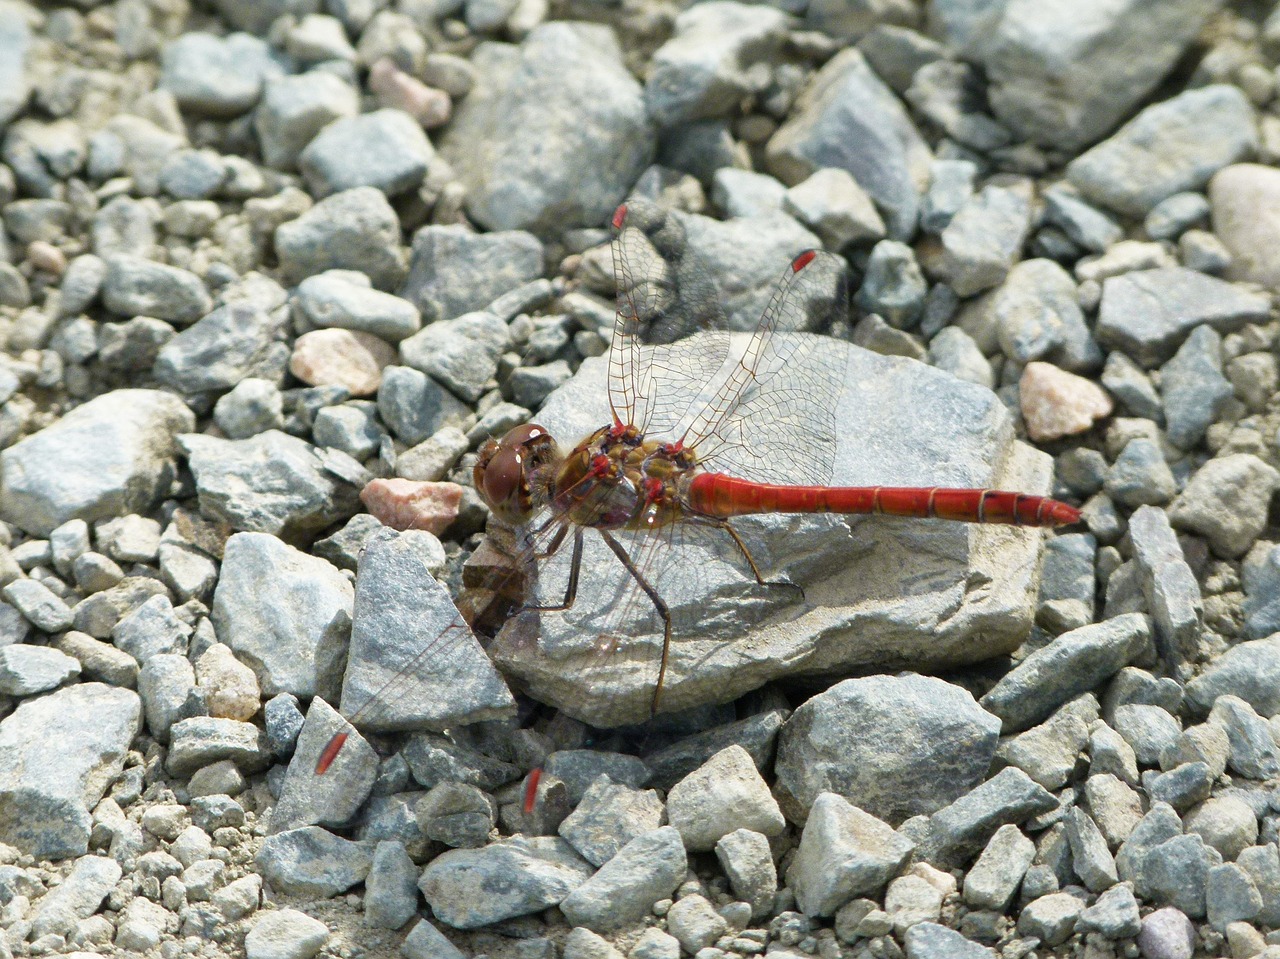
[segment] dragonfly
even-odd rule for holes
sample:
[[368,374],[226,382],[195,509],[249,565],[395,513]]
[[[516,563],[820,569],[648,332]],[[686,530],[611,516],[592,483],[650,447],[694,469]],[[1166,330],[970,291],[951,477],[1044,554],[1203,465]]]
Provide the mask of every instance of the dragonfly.
[[824,302],[833,274],[844,275],[843,261],[834,254],[808,249],[793,259],[732,368],[708,393],[698,387],[714,379],[729,357],[729,336],[708,334],[670,343],[667,327],[680,306],[678,286],[663,269],[660,245],[671,238],[650,239],[648,209],[639,224],[626,204],[612,218],[617,307],[608,360],[608,395],[611,420],[565,452],[553,436],[539,424],[524,424],[483,446],[473,469],[474,484],[498,520],[515,527],[534,526],[535,537],[550,537],[540,556],[554,555],[567,540],[572,542],[567,585],[560,601],[525,605],[524,610],[550,614],[574,607],[588,530],[597,534],[662,620],[662,638],[649,711],[656,714],[661,704],[672,640],[672,615],[646,569],[615,535],[622,530],[657,536],[673,527],[693,527],[723,536],[742,565],[759,586],[790,585],[768,580],[731,519],[759,513],[870,514],[1042,527],[1072,524],[1081,518],[1078,508],[1045,496],[996,489],[827,485],[835,450],[834,400],[842,389],[840,366],[825,360],[823,338],[802,333],[811,303]]
[[[522,424],[481,447],[471,475],[475,486],[500,525],[528,531],[515,566],[545,561],[571,543],[565,592],[553,602],[525,602],[518,611],[542,614],[570,611],[577,599],[587,533],[596,533],[661,623],[661,642],[647,710],[652,717],[661,710],[673,639],[672,613],[651,572],[678,531],[720,536],[757,586],[798,588],[792,582],[768,579],[732,520],[757,513],[875,515],[1036,527],[1065,526],[1080,521],[1079,509],[1049,497],[1001,489],[829,485],[837,441],[836,400],[844,387],[842,367],[833,360],[825,338],[807,333],[814,309],[831,302],[833,279],[842,279],[847,267],[837,254],[808,249],[793,258],[743,346],[734,353],[729,332],[704,331],[686,339],[682,334],[707,323],[705,294],[690,303],[689,288],[706,291],[705,277],[687,282],[672,269],[672,253],[688,242],[672,219],[646,202],[620,206],[612,217],[616,310],[607,360],[608,421],[566,451],[547,429],[535,423]],[[320,761],[327,768],[340,745],[331,742]],[[620,533],[649,544],[630,551]],[[600,644],[604,657],[617,637]]]

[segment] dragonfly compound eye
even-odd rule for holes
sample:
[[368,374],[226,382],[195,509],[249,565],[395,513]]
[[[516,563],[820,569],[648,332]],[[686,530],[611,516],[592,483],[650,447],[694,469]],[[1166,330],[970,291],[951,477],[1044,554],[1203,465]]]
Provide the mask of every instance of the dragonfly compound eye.
[[529,494],[532,472],[543,465],[544,454],[551,440],[545,429],[535,424],[526,424],[512,429],[497,443],[490,441],[481,451],[474,473],[477,487],[492,510],[507,518],[521,518],[532,509]]

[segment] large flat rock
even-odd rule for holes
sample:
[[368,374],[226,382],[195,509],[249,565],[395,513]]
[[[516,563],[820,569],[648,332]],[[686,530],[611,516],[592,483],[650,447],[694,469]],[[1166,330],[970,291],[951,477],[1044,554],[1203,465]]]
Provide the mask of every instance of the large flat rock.
[[[974,662],[1016,649],[1031,627],[1038,577],[1041,535],[1037,530],[879,517],[777,516],[745,517],[733,521],[767,580],[786,577],[803,587],[803,599],[795,588],[757,586],[727,534],[680,525],[647,538],[625,532],[617,535],[671,607],[674,630],[661,711],[727,701],[780,676],[850,673],[874,665],[878,671],[927,670]],[[824,340],[808,359],[834,368],[847,387],[834,399],[837,436],[832,477],[840,485],[948,485],[1048,492],[1051,465],[1048,457],[1016,441],[1007,411],[991,392],[911,360],[876,355],[838,340]],[[489,650],[501,667],[540,700],[599,726],[645,720],[658,670],[662,636],[659,616],[597,534],[588,530],[577,602],[568,612],[522,613],[505,625]],[[585,361],[577,376],[551,396],[537,420],[569,444],[608,421],[604,359]],[[572,550],[566,545],[542,566],[535,588],[538,603],[553,604],[563,600]],[[774,459],[774,474],[803,476],[810,464]],[[781,386],[804,380],[804,369],[792,365],[779,377]]]

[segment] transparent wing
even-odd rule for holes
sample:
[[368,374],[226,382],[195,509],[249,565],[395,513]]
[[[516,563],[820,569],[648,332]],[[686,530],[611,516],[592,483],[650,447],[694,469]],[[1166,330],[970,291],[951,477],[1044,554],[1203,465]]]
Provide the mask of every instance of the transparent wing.
[[696,450],[703,467],[762,482],[823,484],[829,481],[836,450],[835,412],[844,384],[844,367],[824,336],[794,332],[824,326],[813,314],[842,311],[847,305],[847,282],[845,261],[832,253],[808,251],[790,264],[731,372],[716,389],[711,399],[692,417],[683,441]]
[[613,220],[615,235],[612,248],[617,292],[617,310],[609,357],[609,399],[615,422],[639,427],[645,434],[658,435],[673,430],[681,421],[698,389],[722,367],[728,350],[728,336],[701,336],[695,349],[676,343],[695,332],[724,329],[726,324],[712,284],[688,250],[685,232],[676,217],[650,201],[636,201],[618,208]]

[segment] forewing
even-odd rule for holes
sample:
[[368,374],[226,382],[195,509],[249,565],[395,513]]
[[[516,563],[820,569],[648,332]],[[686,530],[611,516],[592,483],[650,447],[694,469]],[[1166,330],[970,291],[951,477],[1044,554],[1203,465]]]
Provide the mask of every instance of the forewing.
[[842,303],[845,296],[845,262],[834,254],[811,251],[798,257],[788,268],[735,366],[704,407],[693,417],[684,442],[695,449],[704,468],[762,482],[823,484],[829,481],[835,457],[836,424],[835,413],[844,385],[844,365],[825,337],[793,331],[815,327],[813,312]]
[[708,278],[688,249],[684,230],[675,216],[652,203],[638,201],[619,208],[613,220],[615,235],[612,248],[617,292],[617,310],[609,357],[609,397],[615,421],[636,426],[648,435],[660,435],[674,429],[682,420],[696,391],[722,367],[728,348],[727,336],[702,336],[693,350],[678,344],[693,333],[724,328],[724,318]]

